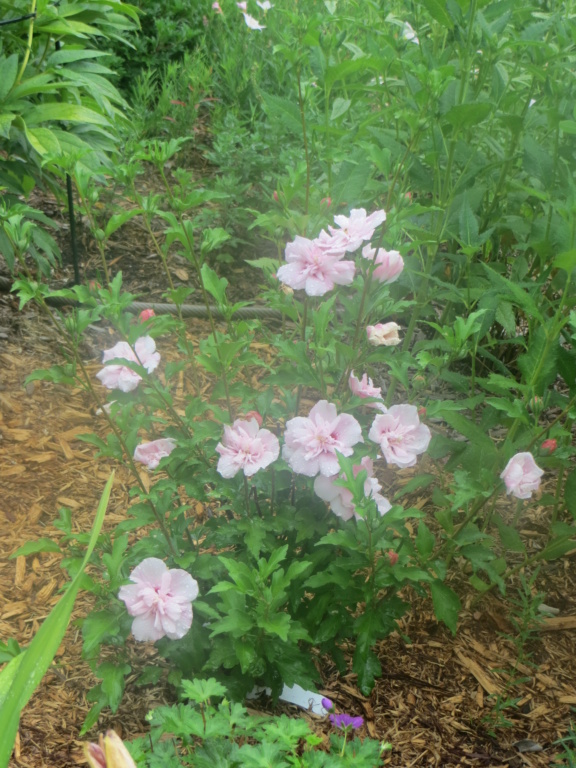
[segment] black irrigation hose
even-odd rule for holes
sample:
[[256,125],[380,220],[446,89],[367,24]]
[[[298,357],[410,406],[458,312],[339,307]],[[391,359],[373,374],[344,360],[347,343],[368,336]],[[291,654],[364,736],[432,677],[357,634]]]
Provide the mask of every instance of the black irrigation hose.
[[[278,320],[282,319],[282,313],[278,310],[257,306],[251,306],[238,308],[234,313],[234,318],[251,319],[273,319]],[[126,309],[135,314],[147,309],[152,309],[155,313],[176,315],[178,311],[176,305],[164,303],[134,302]],[[180,307],[183,317],[208,318],[209,314],[205,305],[189,305],[185,304]],[[80,302],[60,297],[46,298],[46,303],[54,307],[81,306]],[[12,280],[0,276],[0,292],[9,292],[12,287]],[[224,318],[222,311],[215,306],[211,306],[210,311],[213,317],[220,319]]]

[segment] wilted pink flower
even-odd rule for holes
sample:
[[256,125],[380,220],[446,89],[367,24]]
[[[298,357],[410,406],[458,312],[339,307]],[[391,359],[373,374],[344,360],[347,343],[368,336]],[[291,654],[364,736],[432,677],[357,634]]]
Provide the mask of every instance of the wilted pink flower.
[[399,557],[398,553],[393,550],[389,550],[387,553],[389,560],[391,566],[393,567],[398,561]]
[[149,309],[142,310],[139,315],[139,318],[140,322],[144,322],[155,316],[155,313],[153,309],[149,308]]
[[162,560],[153,557],[144,559],[130,574],[130,580],[134,583],[120,587],[118,597],[125,602],[128,613],[135,618],[132,625],[132,634],[137,641],[156,641],[165,636],[171,639],[180,639],[187,633],[191,626],[193,615],[191,602],[198,596],[198,584],[189,573],[181,569],[169,569]]
[[250,29],[255,30],[261,30],[265,29],[265,25],[261,25],[258,20],[253,17],[247,13],[244,13],[243,15],[246,24]]
[[[353,495],[351,491],[333,483],[338,479],[345,479],[344,474],[337,474],[330,477],[326,477],[321,475],[317,476],[314,482],[314,491],[320,498],[329,503],[333,513],[345,521],[354,517],[358,520],[364,519],[356,511],[353,501]],[[368,457],[364,457],[359,465],[353,465],[353,473],[355,478],[363,470],[367,470],[367,478],[364,484],[364,492],[366,497],[374,500],[381,516],[391,509],[391,503],[380,493],[381,485],[373,475],[373,461]]]
[[541,446],[541,449],[550,452],[548,453],[553,453],[557,448],[557,440],[552,438],[544,440]]
[[247,2],[245,1],[241,2],[237,2],[236,4],[237,6],[242,12],[246,12],[247,10]]
[[[155,370],[160,361],[160,354],[156,350],[155,342],[149,335],[137,339],[133,350],[127,342],[121,341],[110,349],[103,351],[103,362],[112,361],[118,359],[124,359],[142,366],[149,373]],[[134,391],[143,377],[123,364],[107,365],[96,375],[103,385],[110,389],[119,389],[124,392]]]
[[375,346],[385,345],[386,346],[393,346],[397,345],[401,342],[398,332],[400,330],[400,326],[394,322],[383,323],[385,324],[380,323],[373,326],[367,326],[366,330],[369,343]]
[[404,262],[400,253],[394,250],[390,251],[379,249],[378,252],[368,244],[362,250],[362,256],[368,260],[372,261],[377,265],[372,274],[375,279],[382,283],[389,284],[397,280],[404,267]]
[[161,459],[170,455],[176,446],[176,441],[171,438],[163,438],[146,443],[139,444],[136,448],[134,454],[134,459],[139,462],[145,465],[150,469],[155,469],[159,464]]
[[[374,387],[372,379],[368,377],[365,372],[360,380],[354,375],[354,371],[352,371],[349,378],[349,386],[352,393],[361,398],[381,398],[382,396],[380,387]],[[369,406],[372,407],[377,406],[377,403],[370,403]]]
[[225,425],[223,441],[216,446],[216,451],[221,455],[216,470],[225,478],[233,478],[240,469],[248,477],[254,475],[257,471],[266,467],[278,458],[280,450],[278,438],[271,431],[259,428],[259,423],[255,417],[248,420],[237,419],[231,427]]
[[212,3],[212,9],[218,14],[222,14],[223,16],[223,12],[220,5],[218,1],[216,0],[216,1]]
[[364,241],[369,241],[372,237],[377,226],[378,226],[386,220],[386,214],[384,210],[378,210],[367,216],[365,209],[352,209],[349,217],[341,215],[337,215],[333,218],[339,229],[328,226],[331,235],[338,239],[346,251],[351,252],[357,250]]
[[283,450],[283,457],[295,472],[312,478],[319,473],[328,477],[336,474],[340,471],[336,451],[346,457],[351,455],[355,444],[363,441],[360,425],[354,417],[348,414],[338,414],[335,405],[321,399],[311,410],[308,417],[295,417],[287,422]]
[[86,743],[84,746],[84,754],[90,768],[136,768],[136,764],[122,741],[114,730],[108,730],[105,736],[100,733],[99,743]]
[[504,470],[500,476],[504,481],[507,490],[507,494],[511,494],[517,498],[522,499],[527,499],[531,497],[533,492],[539,489],[540,483],[540,478],[545,472],[537,466],[531,453],[527,452],[521,452],[512,457]]
[[354,261],[341,261],[344,251],[337,255],[329,254],[319,246],[317,242],[297,235],[294,241],[286,246],[285,256],[287,263],[279,268],[277,272],[277,278],[294,289],[304,289],[309,296],[322,296],[328,291],[333,289],[335,284],[348,285],[353,281],[355,269]]
[[388,409],[386,413],[376,416],[369,432],[369,439],[379,444],[387,462],[403,468],[412,466],[416,464],[417,456],[426,451],[431,439],[430,429],[425,425],[420,423],[416,406],[404,404],[402,405],[395,405]]

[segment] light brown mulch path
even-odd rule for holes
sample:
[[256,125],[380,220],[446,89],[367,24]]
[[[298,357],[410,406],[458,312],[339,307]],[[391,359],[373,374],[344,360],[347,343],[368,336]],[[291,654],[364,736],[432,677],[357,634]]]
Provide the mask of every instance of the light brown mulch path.
[[[511,609],[494,595],[473,606],[473,595],[463,584],[460,591],[464,606],[459,633],[455,638],[431,616],[429,605],[417,599],[399,631],[378,646],[384,673],[369,700],[358,694],[352,674],[342,678],[328,665],[325,670],[325,692],[337,703],[339,710],[363,715],[367,722],[364,733],[395,745],[385,764],[405,768],[412,766],[547,766],[557,751],[552,742],[565,735],[576,700],[576,571],[574,554],[544,567],[538,588],[546,592],[546,602],[561,609],[560,618],[550,623],[531,647],[538,669],[519,668],[514,675],[527,678],[523,684],[507,689],[515,660],[514,646],[499,633],[511,630],[507,618]],[[55,363],[55,343],[39,318],[27,313],[19,317],[20,331],[0,345],[0,639],[15,638],[25,646],[57,600],[65,579],[58,554],[43,554],[7,559],[23,543],[43,536],[57,540],[60,533],[52,526],[62,505],[72,510],[75,530],[88,531],[112,463],[93,459],[93,448],[77,440],[77,435],[101,426],[84,392],[40,382],[25,388],[24,379],[32,370]],[[12,768],[69,768],[82,762],[79,730],[89,707],[84,695],[94,681],[88,666],[80,657],[81,641],[78,627],[72,623],[53,666],[23,715]],[[130,687],[117,715],[103,714],[98,728],[115,727],[125,738],[146,733],[145,712],[171,695],[170,689]],[[497,739],[490,738],[483,720],[493,708],[491,695],[499,692],[520,698],[517,708],[504,712],[514,725],[497,731]],[[106,525],[111,528],[122,520],[128,503],[129,475],[118,468]],[[134,672],[154,651],[141,645],[132,649]],[[543,748],[541,752],[521,753],[512,745],[521,739],[531,739]],[[81,617],[91,609],[91,596],[80,596],[74,616]],[[316,721],[316,727],[325,730],[323,721]]]

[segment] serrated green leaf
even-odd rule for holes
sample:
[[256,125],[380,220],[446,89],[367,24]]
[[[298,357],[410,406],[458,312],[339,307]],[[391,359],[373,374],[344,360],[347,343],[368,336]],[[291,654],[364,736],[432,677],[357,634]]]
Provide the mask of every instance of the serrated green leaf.
[[41,538],[34,541],[28,542],[17,550],[17,551],[9,557],[14,558],[20,556],[26,556],[30,554],[41,552],[61,552],[60,546],[52,540],[47,538]]
[[437,580],[430,583],[430,587],[435,615],[441,621],[451,630],[452,634],[456,633],[458,617],[461,607],[461,603],[457,594],[450,588],[441,581]]
[[492,111],[493,105],[487,102],[478,102],[456,105],[449,110],[444,117],[446,121],[455,127],[464,130],[468,129],[480,123],[487,118]]

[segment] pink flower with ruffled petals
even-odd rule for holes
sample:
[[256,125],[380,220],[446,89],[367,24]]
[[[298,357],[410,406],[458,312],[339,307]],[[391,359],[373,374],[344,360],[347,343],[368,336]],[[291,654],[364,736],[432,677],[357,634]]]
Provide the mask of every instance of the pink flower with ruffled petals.
[[248,420],[237,419],[231,426],[225,426],[223,441],[216,446],[216,451],[221,455],[216,470],[225,478],[233,478],[238,471],[242,470],[247,477],[254,475],[257,471],[266,467],[278,458],[280,451],[278,438],[269,430],[261,429],[256,418],[252,418]]
[[[133,348],[126,342],[120,341],[113,348],[103,351],[103,363],[119,359],[124,359],[142,366],[149,373],[155,370],[160,361],[160,355],[156,350],[155,341],[149,336],[145,336],[138,339]],[[129,392],[135,390],[142,378],[139,374],[122,364],[105,366],[96,376],[104,386],[110,389],[119,389],[124,392]]]
[[[334,480],[346,478],[342,473],[330,477],[326,477],[321,475],[317,476],[314,482],[314,491],[321,499],[329,503],[332,511],[335,515],[346,521],[354,517],[358,520],[364,519],[356,511],[353,501],[353,494],[347,489],[334,484]],[[391,503],[380,493],[381,485],[373,475],[373,461],[368,457],[364,457],[359,465],[353,465],[353,473],[355,478],[363,470],[367,470],[367,478],[364,484],[364,493],[367,498],[372,498],[376,504],[380,515],[385,515],[392,507]]]
[[426,451],[431,439],[431,433],[429,428],[420,422],[416,406],[404,404],[402,405],[395,405],[388,409],[386,413],[376,416],[369,432],[369,439],[379,444],[386,461],[401,468],[409,467],[416,464],[417,456]]
[[373,326],[371,325],[366,328],[368,342],[374,346],[394,346],[399,344],[401,340],[398,334],[400,326],[394,322],[383,323],[385,324],[380,323]]
[[397,280],[404,267],[404,262],[400,252],[393,250],[388,252],[384,249],[379,249],[376,253],[376,249],[371,247],[371,244],[367,244],[362,250],[362,256],[368,260],[373,262],[377,265],[372,273],[373,278],[384,284],[389,284]]
[[541,468],[538,467],[531,453],[527,452],[521,452],[512,457],[504,470],[500,476],[504,481],[507,489],[507,494],[511,494],[517,498],[522,499],[527,499],[531,497],[533,492],[539,489],[540,483],[540,479],[544,472]]
[[277,276],[280,281],[296,290],[303,289],[309,296],[321,296],[334,288],[335,284],[346,285],[352,283],[355,271],[354,261],[342,261],[343,251],[336,255],[330,254],[316,242],[296,235],[294,241],[286,246],[285,256],[287,263],[278,269]]
[[339,473],[337,451],[346,457],[351,455],[355,444],[363,441],[360,425],[354,417],[348,414],[338,414],[336,406],[325,400],[320,400],[311,410],[308,417],[295,417],[287,422],[282,455],[295,473],[313,477],[319,473],[327,477]]
[[155,469],[159,464],[161,459],[169,456],[176,446],[176,441],[171,438],[163,438],[146,443],[139,444],[136,448],[134,454],[134,459],[139,462],[145,465],[150,469]]
[[[382,398],[381,389],[380,387],[374,387],[372,379],[368,377],[365,372],[360,380],[354,375],[354,371],[352,371],[349,378],[349,388],[353,394],[361,398]],[[378,403],[368,403],[369,407],[377,407]]]
[[171,639],[179,639],[185,636],[191,626],[193,615],[191,602],[198,596],[198,584],[189,573],[181,569],[169,569],[161,559],[151,557],[142,561],[130,574],[130,580],[134,583],[120,587],[118,596],[126,605],[128,613],[135,618],[132,627],[132,634],[137,641],[156,641],[165,636]]
[[328,228],[332,236],[338,239],[347,252],[351,252],[357,250],[364,241],[369,241],[372,237],[377,226],[378,226],[386,220],[386,214],[384,210],[378,210],[367,216],[365,209],[352,209],[349,217],[338,215],[334,216],[334,221],[338,225],[339,229],[329,226]]

